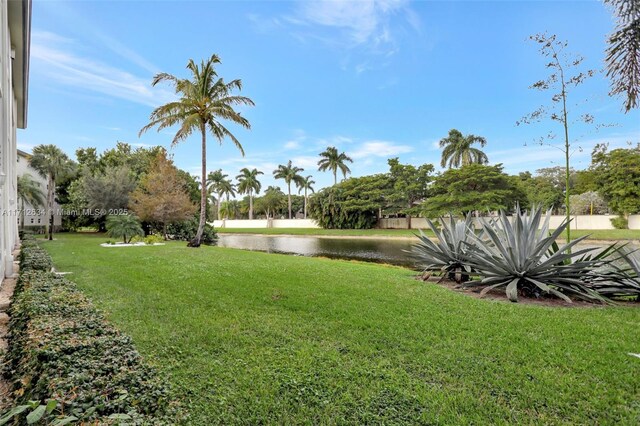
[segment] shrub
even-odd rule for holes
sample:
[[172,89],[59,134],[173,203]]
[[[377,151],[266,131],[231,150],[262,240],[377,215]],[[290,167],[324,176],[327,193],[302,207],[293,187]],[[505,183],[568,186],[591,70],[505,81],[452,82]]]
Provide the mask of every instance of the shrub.
[[153,235],[149,235],[146,237],[144,239],[145,244],[153,245],[153,244],[165,242],[163,241],[165,240],[161,237],[157,235],[151,234]]
[[615,229],[628,229],[628,219],[622,216],[619,216],[614,218],[610,219],[611,222]]
[[[197,232],[198,224],[199,219],[194,217],[193,219],[168,225],[167,232],[168,237],[173,240],[190,241],[194,239]],[[215,244],[217,237],[215,230],[211,225],[205,224],[204,230],[201,242],[203,244]]]
[[8,339],[9,347],[5,360],[5,374],[13,383],[17,406],[6,415],[16,416],[24,424],[27,411],[18,412],[24,407],[33,406],[32,417],[36,410],[45,422],[59,421],[65,416],[75,417],[81,424],[114,424],[122,420],[129,424],[174,424],[177,414],[170,401],[169,393],[156,376],[155,371],[143,363],[130,338],[111,326],[71,281],[36,268],[29,262],[41,255],[37,247],[25,247],[21,259],[21,272],[11,308]]
[[442,230],[438,228],[431,220],[427,219],[427,223],[438,240],[434,242],[421,231],[419,236],[420,242],[413,246],[412,252],[421,268],[426,272],[442,272],[443,276],[460,283],[468,280],[472,269],[465,261],[467,247],[465,243],[471,240],[469,236],[473,233],[470,214],[463,220],[456,220],[452,215],[449,219],[441,218]]
[[594,253],[595,248],[579,249],[572,253],[572,249],[588,236],[581,237],[559,248],[554,242],[569,224],[566,220],[549,236],[550,211],[542,221],[542,209],[538,207],[531,212],[516,213],[513,225],[503,210],[495,223],[483,222],[484,239],[473,235],[471,244],[467,243],[467,263],[484,277],[480,282],[470,284],[485,286],[481,293],[482,295],[494,288],[505,287],[508,298],[512,301],[517,301],[519,293],[529,296],[553,295],[570,302],[569,294],[584,300],[606,302],[606,298],[595,291],[590,285],[593,281],[610,279],[605,274],[597,272],[612,261],[604,259],[608,254],[617,249],[613,246],[598,254]]

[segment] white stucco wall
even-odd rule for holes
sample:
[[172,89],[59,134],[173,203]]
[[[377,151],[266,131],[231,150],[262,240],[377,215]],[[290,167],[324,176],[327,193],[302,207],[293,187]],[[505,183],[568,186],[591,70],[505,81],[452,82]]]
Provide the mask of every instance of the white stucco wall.
[[272,219],[268,220],[264,219],[256,219],[252,220],[217,220],[210,223],[217,229],[224,228],[236,229],[243,228],[251,229],[266,228],[320,228],[313,219]]

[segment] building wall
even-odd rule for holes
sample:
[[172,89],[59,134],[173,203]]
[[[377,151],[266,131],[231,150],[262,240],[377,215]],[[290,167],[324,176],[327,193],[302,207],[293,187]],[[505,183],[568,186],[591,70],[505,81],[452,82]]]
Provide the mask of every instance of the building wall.
[[23,129],[26,124],[26,77],[28,73],[28,58],[30,26],[30,10],[31,4],[29,0],[0,0],[0,281],[13,273],[13,252],[17,245],[18,239],[17,164],[17,152],[16,129],[19,125]]

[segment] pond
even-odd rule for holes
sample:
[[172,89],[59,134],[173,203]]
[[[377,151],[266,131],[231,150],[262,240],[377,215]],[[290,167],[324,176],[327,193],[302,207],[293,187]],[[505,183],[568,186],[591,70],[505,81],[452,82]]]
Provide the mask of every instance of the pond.
[[[414,267],[415,263],[410,252],[413,245],[419,240],[410,238],[399,239],[391,238],[365,238],[302,236],[265,235],[233,234],[219,234],[218,246],[222,247],[305,256],[312,256],[383,263],[406,267]],[[609,244],[589,242],[579,246],[580,248],[593,247],[601,247]]]
[[219,234],[218,246],[230,248],[306,256],[313,256],[374,262],[413,267],[414,263],[410,254],[404,251],[409,251],[417,239],[365,238],[346,238],[307,236],[285,236],[230,234]]

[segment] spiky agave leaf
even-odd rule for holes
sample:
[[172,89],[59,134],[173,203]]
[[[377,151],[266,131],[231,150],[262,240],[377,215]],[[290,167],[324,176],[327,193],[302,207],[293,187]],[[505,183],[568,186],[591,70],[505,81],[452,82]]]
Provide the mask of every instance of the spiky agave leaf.
[[606,279],[597,276],[590,284],[593,289],[600,294],[610,298],[630,298],[634,297],[640,301],[640,261],[637,250],[632,250],[625,246],[617,248],[616,252],[619,256],[605,268],[603,268],[601,275],[606,275]]
[[434,242],[420,230],[419,242],[414,245],[411,252],[417,263],[423,270],[443,273],[443,278],[447,276],[459,283],[467,280],[472,270],[466,263],[466,247],[465,242],[469,241],[469,235],[473,233],[470,214],[463,220],[456,219],[451,215],[448,219],[440,218],[442,229],[438,228],[431,220],[427,219],[427,224],[438,240]]
[[504,211],[501,211],[494,225],[482,223],[485,239],[472,235],[470,242],[466,242],[466,263],[484,277],[480,282],[469,284],[485,286],[481,293],[483,295],[492,289],[505,287],[509,300],[516,302],[520,291],[535,294],[552,294],[570,303],[569,295],[586,300],[604,302],[608,300],[587,285],[585,278],[594,279],[594,272],[608,262],[606,256],[587,256],[597,248],[587,248],[570,251],[587,237],[582,237],[561,246],[554,244],[558,236],[570,225],[566,220],[553,232],[549,233],[550,211],[543,217],[542,208],[533,208],[531,213],[518,211],[511,222]]

